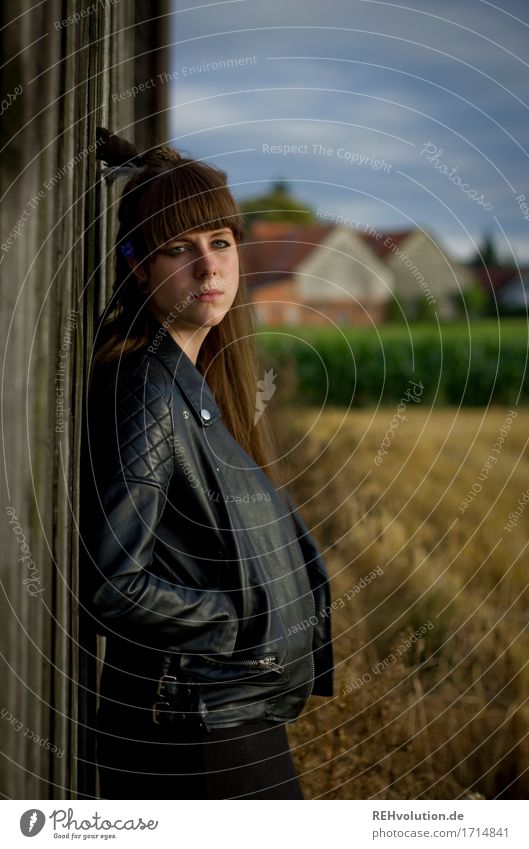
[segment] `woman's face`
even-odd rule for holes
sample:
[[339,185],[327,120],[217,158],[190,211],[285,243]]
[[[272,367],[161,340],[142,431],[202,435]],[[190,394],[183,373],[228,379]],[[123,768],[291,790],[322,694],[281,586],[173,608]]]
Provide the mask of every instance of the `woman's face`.
[[202,232],[191,231],[170,241],[155,253],[146,270],[148,282],[148,304],[157,317],[163,321],[167,319],[177,328],[181,324],[187,327],[211,327],[219,324],[232,305],[237,292],[239,280],[239,262],[237,244],[230,228]]

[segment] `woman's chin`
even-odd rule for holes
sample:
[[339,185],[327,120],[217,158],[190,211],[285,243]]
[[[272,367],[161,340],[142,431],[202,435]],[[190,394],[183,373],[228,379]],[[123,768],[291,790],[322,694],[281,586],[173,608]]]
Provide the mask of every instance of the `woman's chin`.
[[202,319],[199,323],[203,326],[215,326],[223,320],[228,311],[228,308],[220,308],[217,306],[210,305],[211,308],[203,311]]

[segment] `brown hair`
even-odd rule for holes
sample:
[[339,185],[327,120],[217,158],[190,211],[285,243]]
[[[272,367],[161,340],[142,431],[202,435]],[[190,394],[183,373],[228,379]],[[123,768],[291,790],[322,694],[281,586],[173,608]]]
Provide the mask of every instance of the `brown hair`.
[[124,188],[118,208],[119,228],[116,240],[116,270],[112,296],[98,328],[99,344],[93,360],[95,366],[111,362],[147,345],[149,340],[149,311],[146,294],[140,290],[137,279],[120,249],[122,244],[132,241],[135,257],[147,267],[158,246],[189,230],[200,231],[228,227],[232,230],[239,254],[239,287],[232,306],[220,323],[210,329],[200,349],[196,365],[207,381],[222,414],[223,422],[243,448],[268,475],[276,487],[284,483],[275,462],[276,448],[267,414],[263,413],[254,425],[255,400],[259,373],[264,373],[254,342],[254,312],[247,296],[244,271],[239,248],[244,235],[244,222],[237,203],[227,185],[227,174],[214,165],[183,157],[171,147],[160,145],[140,155],[131,143],[98,127],[102,140],[97,157],[113,166],[131,162],[137,166]]

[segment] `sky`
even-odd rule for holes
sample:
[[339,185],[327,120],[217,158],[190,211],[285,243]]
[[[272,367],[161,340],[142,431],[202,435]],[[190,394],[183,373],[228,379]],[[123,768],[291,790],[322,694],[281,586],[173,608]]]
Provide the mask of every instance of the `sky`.
[[481,0],[455,0],[393,3],[370,0],[231,0],[209,3],[173,0],[167,31],[170,42],[169,117],[170,143],[186,154],[212,162],[227,172],[229,185],[238,201],[266,192],[275,179],[286,179],[294,195],[316,212],[321,222],[349,218],[358,230],[371,228],[381,232],[418,227],[425,229],[456,258],[469,259],[489,233],[503,260],[529,264],[529,3],[515,0],[495,4]]

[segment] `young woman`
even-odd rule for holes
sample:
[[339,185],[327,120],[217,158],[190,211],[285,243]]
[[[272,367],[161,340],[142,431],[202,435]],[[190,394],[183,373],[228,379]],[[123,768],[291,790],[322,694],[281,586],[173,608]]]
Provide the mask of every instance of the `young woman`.
[[97,757],[102,798],[303,799],[284,728],[301,714],[310,694],[333,696],[333,654],[331,640],[329,583],[325,565],[304,522],[285,490],[273,460],[273,438],[260,396],[251,307],[246,296],[240,256],[243,222],[222,170],[160,146],[144,154],[102,128],[99,158],[112,165],[134,164],[120,200],[114,295],[99,325],[87,397],[87,423],[82,482],[81,526],[88,609],[107,641],[97,718]]

